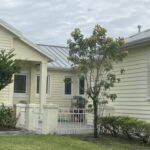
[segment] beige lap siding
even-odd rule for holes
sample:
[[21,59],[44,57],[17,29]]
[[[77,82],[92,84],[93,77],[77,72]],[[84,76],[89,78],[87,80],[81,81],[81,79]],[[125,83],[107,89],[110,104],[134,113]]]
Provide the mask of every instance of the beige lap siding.
[[[12,48],[12,37],[4,28],[0,27],[0,50],[2,49],[6,49],[8,50]],[[4,88],[4,89],[0,91],[0,103],[9,104],[11,104],[12,100],[12,97],[10,95],[10,85],[8,85],[8,86]]]
[[[71,105],[71,100],[74,95],[77,95],[77,75],[76,75],[71,71],[59,71],[49,70],[48,73],[49,76],[50,74],[50,94],[51,95],[47,96],[47,103],[52,103],[57,104],[61,107],[70,107]],[[70,95],[65,95],[64,92],[65,91],[64,86],[64,81],[65,77],[72,77],[72,94]]]
[[9,86],[6,87],[0,91],[0,103],[9,104]]
[[117,93],[117,98],[113,104],[115,108],[116,114],[117,115],[128,115],[140,118],[145,120],[150,121],[150,102],[148,102],[148,96],[150,92],[150,89],[148,83],[148,77],[150,80],[150,75],[148,75],[148,55],[150,55],[150,48],[146,47],[142,47],[144,48],[138,48],[130,50],[129,51],[129,56],[125,58],[123,63],[118,63],[120,64],[115,65],[114,70],[116,72],[118,72],[120,68],[124,68],[126,70],[124,75],[120,75],[117,73],[120,78],[121,78],[121,82],[114,87],[111,91],[115,93]]
[[12,47],[12,35],[10,35],[10,33],[4,29],[4,28],[0,26],[0,49],[11,49]]

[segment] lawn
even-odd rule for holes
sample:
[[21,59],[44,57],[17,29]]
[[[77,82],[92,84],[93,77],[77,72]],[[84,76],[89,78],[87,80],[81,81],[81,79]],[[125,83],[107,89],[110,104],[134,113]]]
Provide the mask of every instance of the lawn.
[[97,143],[90,142],[88,141],[84,141],[87,140],[79,137],[60,136],[49,136],[31,135],[19,135],[17,136],[0,136],[0,150],[146,150],[150,149],[150,148],[142,146],[135,144],[131,144],[123,143],[119,141],[113,140],[109,141],[108,139],[102,139],[101,142]]

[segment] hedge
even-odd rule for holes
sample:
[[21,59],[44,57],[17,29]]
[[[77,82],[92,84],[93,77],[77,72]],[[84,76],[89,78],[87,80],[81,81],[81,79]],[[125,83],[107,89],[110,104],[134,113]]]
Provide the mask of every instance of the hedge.
[[99,118],[98,125],[99,123],[100,134],[108,134],[114,136],[124,136],[128,138],[129,139],[137,139],[141,141],[145,144],[146,144],[150,142],[150,124],[146,122],[133,117],[125,116],[108,116],[110,117],[105,117]]

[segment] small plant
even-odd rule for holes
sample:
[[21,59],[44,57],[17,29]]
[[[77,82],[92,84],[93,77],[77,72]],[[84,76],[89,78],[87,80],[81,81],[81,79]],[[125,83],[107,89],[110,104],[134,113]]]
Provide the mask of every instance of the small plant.
[[13,107],[5,107],[3,103],[0,107],[0,127],[3,128],[15,128],[16,126],[17,121],[15,108]]
[[83,97],[81,96],[74,96],[72,100],[72,106],[75,106],[77,108],[85,108],[86,105],[88,101]]
[[94,111],[93,106],[92,104],[89,104],[87,110],[88,111],[86,112],[93,113],[93,109]]

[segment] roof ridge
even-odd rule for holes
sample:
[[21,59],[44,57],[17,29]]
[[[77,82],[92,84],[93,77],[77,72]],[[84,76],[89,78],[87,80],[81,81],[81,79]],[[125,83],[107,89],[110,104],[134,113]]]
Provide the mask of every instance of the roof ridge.
[[37,45],[45,46],[54,47],[67,48],[69,47],[66,46],[59,46],[55,45],[43,44],[38,44],[37,42]]
[[141,34],[146,32],[150,31],[150,29],[145,29],[147,30],[144,30],[138,33],[132,35],[126,38],[131,38]]

